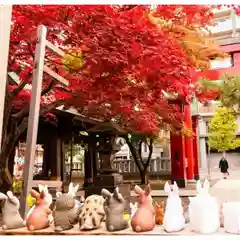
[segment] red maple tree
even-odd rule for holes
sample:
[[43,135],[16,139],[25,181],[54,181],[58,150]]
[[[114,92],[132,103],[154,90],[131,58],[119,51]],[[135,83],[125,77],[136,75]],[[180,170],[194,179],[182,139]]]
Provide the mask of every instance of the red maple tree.
[[[177,107],[169,104],[163,92],[176,93],[183,98],[192,94],[188,87],[191,81],[194,67],[178,42],[167,34],[159,30],[147,17],[150,6],[123,7],[106,5],[45,5],[15,5],[13,9],[8,71],[17,73],[19,77],[19,83],[12,85],[8,82],[5,106],[2,143],[0,158],[0,169],[5,168],[9,156],[20,136],[26,130],[29,111],[29,102],[31,94],[31,85],[34,55],[36,43],[36,29],[41,24],[45,25],[48,30],[47,39],[51,42],[64,50],[81,53],[78,58],[81,63],[78,68],[72,68],[61,59],[50,52],[46,50],[46,64],[67,79],[70,84],[68,88],[61,87],[55,83],[53,79],[44,74],[40,114],[46,114],[59,105],[73,106],[81,113],[87,116],[92,116],[107,120],[117,120],[125,129],[151,134],[157,132],[164,121],[181,128],[182,115]],[[179,21],[206,25],[212,16],[209,6],[182,6],[180,11],[176,12],[179,7],[167,5],[157,7],[156,14],[173,21]]]

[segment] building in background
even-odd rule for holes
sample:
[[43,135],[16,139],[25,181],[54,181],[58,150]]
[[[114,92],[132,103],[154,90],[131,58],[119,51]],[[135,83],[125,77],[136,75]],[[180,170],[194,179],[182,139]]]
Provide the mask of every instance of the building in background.
[[[218,10],[215,11],[215,18],[214,20],[216,24],[214,27],[209,27],[210,32],[211,30],[210,38],[215,39],[221,47],[226,52],[231,56],[223,61],[218,60],[212,61],[212,69],[225,69],[229,71],[236,71],[240,70],[240,18],[232,11],[227,8],[224,9]],[[217,167],[217,161],[211,161],[214,159],[214,155],[219,156],[217,153],[211,153],[211,157],[207,155],[211,152],[208,148],[207,141],[208,127],[208,123],[211,117],[215,114],[215,110],[219,103],[216,101],[212,101],[208,106],[204,106],[198,102],[198,111],[200,118],[198,122],[199,136],[199,146],[200,168],[206,169],[208,165],[208,160],[212,162],[211,167]],[[237,122],[239,127],[240,125],[240,118],[238,118]],[[240,134],[240,127],[238,128],[238,134]]]

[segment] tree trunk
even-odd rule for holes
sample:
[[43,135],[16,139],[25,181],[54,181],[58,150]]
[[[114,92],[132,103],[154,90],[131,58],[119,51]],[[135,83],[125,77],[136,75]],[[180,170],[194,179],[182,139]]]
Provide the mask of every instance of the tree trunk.
[[141,184],[146,185],[148,184],[148,180],[147,169],[145,169],[142,171],[138,170],[140,171],[140,174]]
[[149,152],[148,158],[146,162],[142,159],[141,152],[141,145],[143,141],[140,141],[140,142],[137,147],[127,138],[129,137],[124,137],[128,145],[135,163],[137,166],[140,173],[141,184],[148,184],[148,177],[147,175],[148,169],[152,155],[153,151],[153,139],[150,139],[150,143],[148,144]]

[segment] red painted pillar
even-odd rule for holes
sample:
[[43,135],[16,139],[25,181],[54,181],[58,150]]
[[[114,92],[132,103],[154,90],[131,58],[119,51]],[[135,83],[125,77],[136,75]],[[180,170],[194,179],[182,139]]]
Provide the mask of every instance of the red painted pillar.
[[171,165],[172,181],[176,181],[179,187],[184,188],[186,187],[186,173],[185,156],[184,141],[184,137],[180,135],[174,135],[172,132],[170,136],[171,144]]
[[197,128],[198,122],[198,118],[197,116],[193,116],[192,119],[193,132],[194,134],[193,141],[193,145],[194,161],[194,176],[195,180],[199,180],[199,156],[198,139],[198,132]]
[[[187,160],[187,179],[191,181],[192,180],[194,180],[194,160],[193,143],[193,137],[187,137],[186,135],[185,140],[185,148]],[[190,104],[185,103],[184,108],[185,124],[187,128],[192,129],[192,123],[191,108]]]

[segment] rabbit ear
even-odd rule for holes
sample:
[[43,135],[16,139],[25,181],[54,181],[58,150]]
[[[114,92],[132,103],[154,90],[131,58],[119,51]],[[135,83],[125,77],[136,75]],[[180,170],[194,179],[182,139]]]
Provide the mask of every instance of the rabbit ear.
[[209,182],[206,178],[203,185],[204,192],[207,193],[209,192],[210,186]]
[[72,193],[73,185],[72,181],[69,185],[68,192],[68,193]]
[[171,188],[168,182],[169,181],[167,181],[164,186],[164,190],[166,194],[167,192],[168,196],[171,191]]
[[44,199],[46,194],[45,195],[45,191],[44,190],[40,192],[40,199]]
[[173,188],[173,192],[177,195],[179,195],[179,189],[177,184],[174,180]]
[[48,186],[46,185],[45,184],[44,189],[45,193],[48,193]]
[[61,196],[62,194],[62,192],[56,192],[56,196],[57,198]]
[[137,185],[135,185],[134,190],[136,193],[140,195],[144,193],[144,191]]
[[116,199],[121,202],[124,200],[122,196],[119,192],[119,191],[118,187],[116,187],[113,193],[113,197]]
[[196,186],[196,190],[199,195],[200,191],[201,193],[202,187],[200,180],[198,180]]
[[31,196],[37,200],[41,199],[40,198],[40,194],[36,191],[32,189],[30,192]]
[[8,191],[7,194],[8,198],[10,198],[10,199],[14,197],[12,192],[10,191]]
[[38,183],[38,188],[39,192],[40,192],[44,191],[45,187],[43,185],[39,184]]
[[105,198],[112,196],[111,195],[111,194],[108,190],[103,188],[101,192],[101,195]]
[[9,198],[5,195],[5,194],[0,192],[0,200],[5,200]]
[[146,196],[150,195],[151,191],[150,185],[148,184],[144,189],[145,195],[148,195]]
[[162,202],[161,200],[159,205],[161,206],[159,207],[164,207],[165,202],[164,201],[163,199]]

